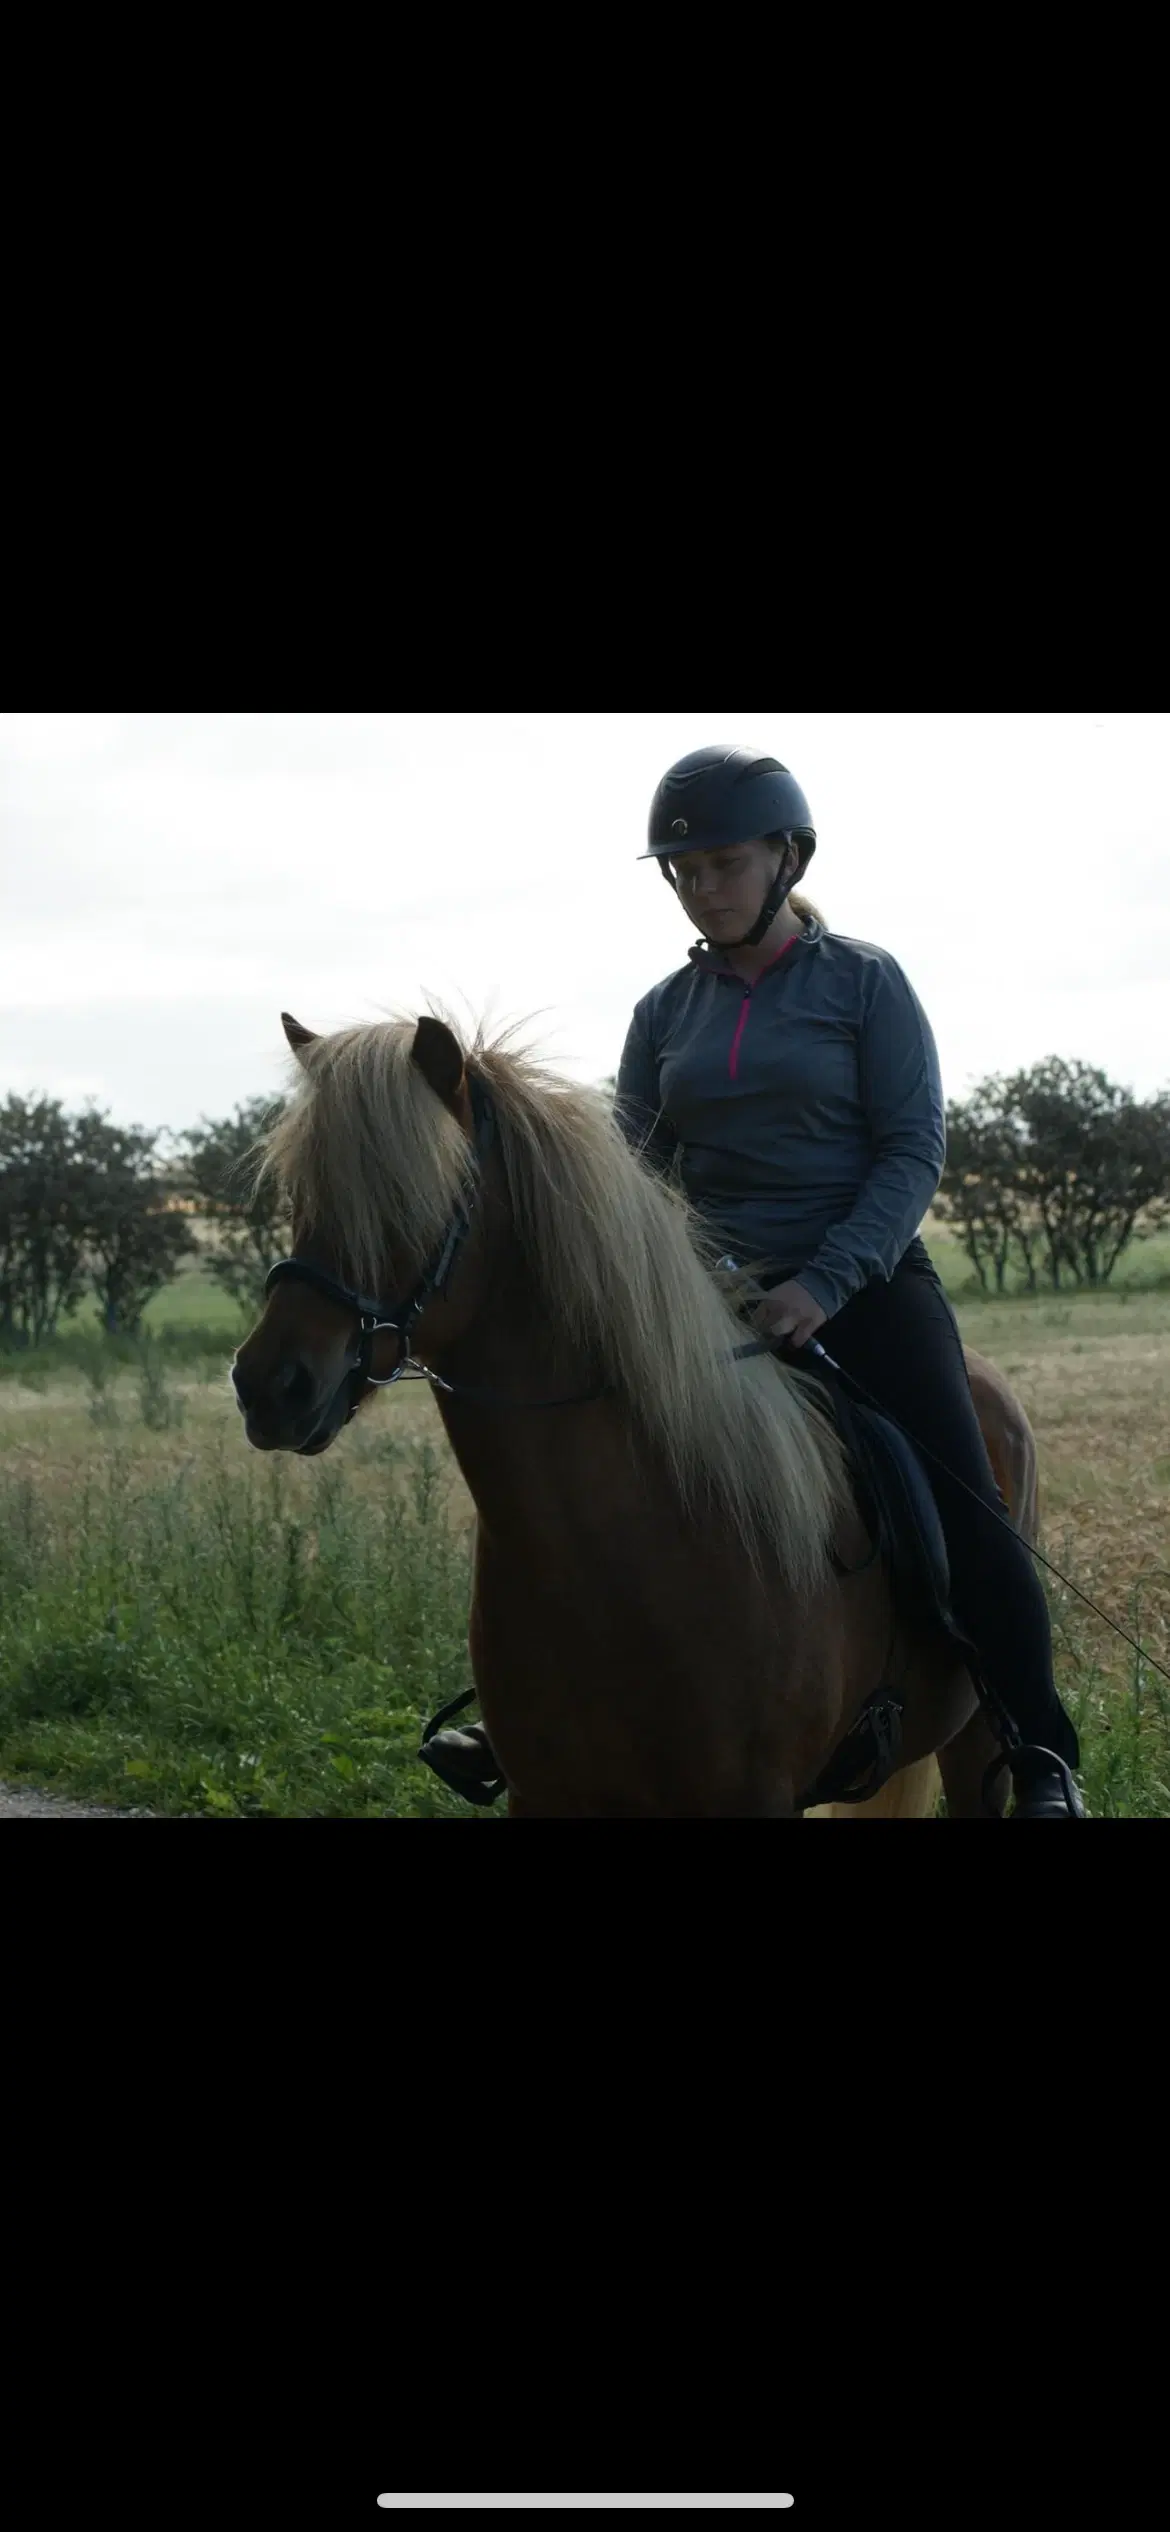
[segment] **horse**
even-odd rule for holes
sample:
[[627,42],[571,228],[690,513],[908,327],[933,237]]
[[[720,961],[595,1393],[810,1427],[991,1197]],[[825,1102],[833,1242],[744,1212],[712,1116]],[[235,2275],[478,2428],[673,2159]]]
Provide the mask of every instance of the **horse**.
[[[259,1146],[258,1179],[276,1180],[288,1203],[295,1254],[272,1269],[261,1314],[235,1356],[232,1379],[251,1445],[319,1455],[381,1386],[425,1376],[477,1513],[469,1629],[471,1673],[513,1817],[797,1817],[871,1694],[894,1674],[902,1703],[901,1775],[858,1814],[927,1816],[940,1771],[950,1817],[1003,1816],[1005,1785],[991,1814],[981,1798],[984,1772],[999,1747],[958,1648],[937,1623],[899,1610],[856,1503],[849,1464],[821,1384],[804,1370],[739,1343],[744,1329],[684,1197],[629,1146],[604,1095],[552,1073],[508,1032],[468,1042],[435,1013],[316,1034],[282,1014],[297,1088]],[[985,1432],[1012,1510],[1026,1517],[1035,1456],[1025,1419],[998,1372],[970,1358]]]

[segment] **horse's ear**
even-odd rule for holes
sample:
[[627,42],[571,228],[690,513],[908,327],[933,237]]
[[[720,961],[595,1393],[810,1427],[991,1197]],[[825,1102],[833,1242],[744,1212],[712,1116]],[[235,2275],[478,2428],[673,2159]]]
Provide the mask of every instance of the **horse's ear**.
[[304,1049],[316,1041],[317,1034],[305,1028],[290,1014],[286,1012],[281,1014],[282,1026],[289,1046],[295,1056],[301,1061]]
[[431,1086],[447,1106],[455,1108],[464,1082],[464,1060],[462,1050],[450,1027],[436,1018],[425,1016],[418,1020],[411,1052],[413,1061],[420,1069]]

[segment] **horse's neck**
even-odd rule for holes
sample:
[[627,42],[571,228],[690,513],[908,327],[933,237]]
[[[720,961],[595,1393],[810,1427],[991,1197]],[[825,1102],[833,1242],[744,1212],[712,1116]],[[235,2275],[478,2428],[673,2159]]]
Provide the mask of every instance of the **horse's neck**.
[[552,1321],[518,1245],[510,1233],[494,1253],[483,1303],[458,1345],[459,1371],[452,1362],[450,1377],[478,1378],[496,1387],[529,1395],[558,1394],[589,1386],[593,1369],[567,1332]]
[[567,1484],[582,1452],[587,1455],[587,1405],[530,1403],[585,1398],[600,1386],[603,1374],[568,1334],[551,1323],[519,1254],[511,1248],[495,1262],[486,1305],[439,1368],[453,1385],[454,1396],[436,1395],[452,1448],[480,1511],[497,1510],[501,1493],[530,1486],[532,1471],[545,1465],[550,1445],[558,1457]]
[[676,1591],[680,1564],[695,1582],[702,1569],[715,1600],[738,1597],[751,1625],[758,1618],[760,1598],[746,1553],[715,1524],[696,1537],[664,1470],[639,1434],[628,1400],[605,1384],[605,1369],[546,1317],[519,1258],[491,1283],[491,1303],[441,1367],[455,1385],[455,1395],[435,1394],[451,1447],[488,1535],[546,1584],[563,1590],[567,1604],[596,1599],[599,1582],[633,1606],[663,1597],[665,1613]]

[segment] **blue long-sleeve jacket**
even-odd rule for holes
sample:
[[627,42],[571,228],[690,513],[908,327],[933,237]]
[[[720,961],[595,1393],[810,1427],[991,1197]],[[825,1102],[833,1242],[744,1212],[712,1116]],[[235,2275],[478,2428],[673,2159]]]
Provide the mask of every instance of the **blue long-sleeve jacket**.
[[870,1279],[889,1279],[924,1218],[939,1183],[945,1152],[945,1114],[936,1046],[924,1011],[896,960],[877,946],[826,931],[815,919],[751,985],[703,945],[636,1005],[619,1068],[616,1109],[626,1135],[663,1168],[677,1155],[687,1195],[729,1250],[743,1259],[767,1256],[786,1275],[796,1276],[830,1317]]

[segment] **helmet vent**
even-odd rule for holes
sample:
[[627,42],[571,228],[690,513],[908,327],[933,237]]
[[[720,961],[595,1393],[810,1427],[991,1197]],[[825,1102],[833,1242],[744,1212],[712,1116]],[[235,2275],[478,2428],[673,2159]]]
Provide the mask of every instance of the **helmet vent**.
[[788,769],[782,765],[774,757],[764,757],[754,761],[740,771],[734,778],[737,785],[742,782],[763,773],[787,773]]

